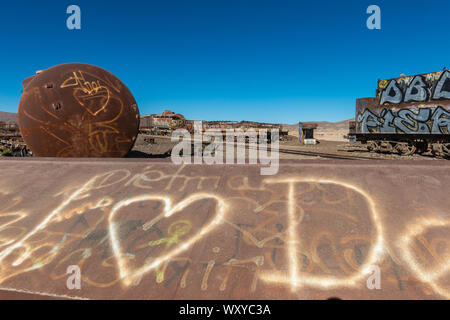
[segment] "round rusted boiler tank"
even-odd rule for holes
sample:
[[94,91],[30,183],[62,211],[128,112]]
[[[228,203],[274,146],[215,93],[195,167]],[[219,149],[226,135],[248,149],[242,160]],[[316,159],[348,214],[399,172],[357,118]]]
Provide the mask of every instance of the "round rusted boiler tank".
[[24,90],[19,104],[18,117],[19,127],[24,140],[28,146],[37,157],[124,157],[132,148],[136,140],[139,129],[139,111],[135,100],[129,89],[113,74],[101,68],[86,64],[71,63],[56,66],[38,73],[34,76],[23,81]]

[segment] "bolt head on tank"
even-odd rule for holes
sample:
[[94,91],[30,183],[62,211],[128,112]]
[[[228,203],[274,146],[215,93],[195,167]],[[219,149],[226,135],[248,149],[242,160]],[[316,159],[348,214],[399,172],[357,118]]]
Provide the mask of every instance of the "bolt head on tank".
[[70,63],[53,67],[39,72],[35,75],[23,81],[24,90],[19,104],[18,117],[19,128],[25,142],[37,157],[124,157],[132,148],[136,140],[139,129],[139,110],[131,91],[118,78],[108,71],[92,65],[77,63]]

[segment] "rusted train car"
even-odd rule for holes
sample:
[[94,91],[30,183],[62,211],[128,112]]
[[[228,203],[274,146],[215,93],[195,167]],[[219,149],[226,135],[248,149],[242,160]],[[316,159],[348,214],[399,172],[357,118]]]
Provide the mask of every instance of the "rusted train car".
[[429,152],[439,157],[450,158],[450,71],[444,69],[443,71],[413,76],[403,76],[399,78],[384,80],[379,80],[375,98],[363,98],[356,101],[356,120],[351,126],[349,136],[367,145],[369,151],[393,153],[404,155]]
[[17,123],[13,122],[4,122],[0,121],[0,131],[3,132],[19,132],[19,129]]
[[21,136],[18,125],[14,122],[0,122],[0,156],[8,156],[25,157],[33,155],[29,149],[28,149]]
[[165,111],[160,115],[155,114],[146,116],[142,116],[140,122],[140,131],[143,133],[157,135],[170,135],[174,130],[186,127],[186,120],[184,116],[180,114],[176,114],[171,111]]

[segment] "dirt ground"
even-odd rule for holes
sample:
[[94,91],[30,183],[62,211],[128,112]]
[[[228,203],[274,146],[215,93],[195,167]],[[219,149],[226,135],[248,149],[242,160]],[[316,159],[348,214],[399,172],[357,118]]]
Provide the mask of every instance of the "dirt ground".
[[[317,131],[316,129],[314,134],[315,138],[321,141],[334,141],[347,142],[346,135],[348,134],[348,130],[346,131],[342,131],[337,130],[331,131],[327,131],[321,130],[320,127]],[[296,137],[300,134],[296,131],[289,131],[289,135]]]

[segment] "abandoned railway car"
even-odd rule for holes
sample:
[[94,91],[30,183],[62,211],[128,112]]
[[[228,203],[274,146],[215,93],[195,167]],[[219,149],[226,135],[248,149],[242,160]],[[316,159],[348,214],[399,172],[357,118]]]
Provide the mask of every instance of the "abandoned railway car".
[[428,152],[438,157],[450,158],[450,71],[444,69],[443,71],[406,77],[384,80],[379,80],[375,98],[364,98],[356,100],[356,122],[351,124],[349,136],[367,145],[368,150],[371,151],[409,155]]

